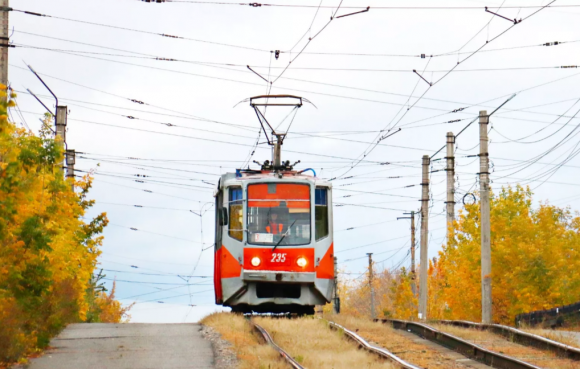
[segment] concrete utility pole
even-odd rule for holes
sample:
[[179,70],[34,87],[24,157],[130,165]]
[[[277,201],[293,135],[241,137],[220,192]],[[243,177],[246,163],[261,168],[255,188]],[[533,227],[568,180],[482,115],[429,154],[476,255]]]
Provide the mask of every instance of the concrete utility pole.
[[334,291],[333,306],[333,310],[335,314],[339,314],[340,312],[340,299],[338,293],[338,274],[337,257],[334,257]]
[[[65,152],[65,159],[67,167],[66,173],[66,177],[67,179],[71,179],[74,181],[75,174],[74,173],[74,168],[76,161],[76,154],[75,150],[68,150],[68,148]],[[71,184],[73,192],[74,190],[74,184],[75,183]]]
[[486,111],[479,111],[480,138],[480,171],[479,175],[480,179],[481,243],[481,266],[482,288],[482,324],[492,324],[492,316],[491,269],[490,223],[489,183],[489,170],[488,131],[489,117]]
[[416,245],[415,238],[415,213],[413,210],[411,213],[411,259],[412,289],[413,295],[416,296],[416,282],[415,261],[415,249]]
[[372,253],[367,253],[367,254],[369,258],[369,277],[370,297],[371,319],[375,319],[376,318],[375,307],[375,298],[374,293],[373,278],[374,280],[373,270]]
[[9,0],[0,0],[0,44],[2,45],[0,48],[0,81],[3,85],[8,86],[8,51],[9,47],[7,46],[9,43]]
[[[56,115],[56,138],[60,137],[62,139],[63,145],[65,149],[65,164],[67,168],[65,176],[67,178],[74,178],[75,150],[67,150],[66,135],[66,129],[68,117],[68,106],[57,106]],[[73,186],[73,192],[74,190],[74,184]]]
[[68,110],[67,106],[57,106],[56,117],[56,137],[61,137],[63,142],[66,147],[66,132],[67,120]]
[[447,237],[447,242],[454,238],[454,233],[452,228],[455,217],[455,194],[454,187],[455,163],[454,152],[455,136],[451,131],[447,133],[446,158],[447,164],[446,170],[447,178],[447,199],[446,203],[447,221],[447,226],[448,230]]
[[421,220],[420,259],[420,275],[419,298],[419,309],[418,311],[419,319],[426,320],[427,318],[428,285],[427,281],[428,275],[428,213],[429,191],[429,171],[430,159],[428,155],[424,155],[422,159],[422,177]]
[[406,215],[410,215],[410,217],[398,217],[397,220],[402,219],[411,219],[411,277],[412,281],[411,286],[413,295],[416,296],[416,283],[415,260],[415,249],[416,245],[415,236],[415,211],[411,211],[410,213],[403,213]]

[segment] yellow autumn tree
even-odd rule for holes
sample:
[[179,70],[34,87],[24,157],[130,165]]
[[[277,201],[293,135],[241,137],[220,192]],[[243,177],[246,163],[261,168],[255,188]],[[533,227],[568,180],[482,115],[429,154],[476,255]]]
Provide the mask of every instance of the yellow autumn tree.
[[[382,318],[387,317],[401,319],[414,319],[417,315],[417,297],[413,295],[411,286],[413,282],[412,276],[407,272],[405,268],[393,271],[387,269],[374,271],[373,280],[375,313],[378,318]],[[361,275],[352,279],[344,277],[339,277],[339,295],[341,299],[341,314],[350,315],[360,317],[371,317],[371,291],[369,281],[369,272],[367,271]]]
[[411,275],[407,272],[406,268],[402,268],[401,270],[396,272],[396,276],[393,281],[391,288],[391,293],[390,295],[392,307],[392,317],[397,319],[410,320],[416,319],[418,311],[418,303],[417,296],[413,295],[412,286],[413,280]]
[[[544,203],[534,208],[532,204],[532,194],[530,190],[518,186],[514,188],[503,188],[498,195],[491,195],[491,231],[493,320],[498,323],[513,324],[515,316],[521,313],[573,303],[579,301],[580,281],[580,218],[573,215],[569,209],[563,209]],[[436,292],[438,301],[430,300],[433,318],[447,318],[477,321],[481,319],[480,216],[479,201],[474,204],[466,206],[455,224],[455,237],[440,253],[438,269],[442,272],[430,281],[433,288],[430,293]]]
[[115,323],[128,322],[130,319],[129,311],[134,305],[134,303],[126,307],[122,307],[121,303],[115,299],[116,289],[116,283],[115,279],[110,293],[101,281],[107,276],[101,273],[104,271],[101,269],[98,274],[93,275],[86,291],[86,299],[89,307],[84,321],[88,323]]
[[84,321],[90,308],[91,280],[96,265],[102,238],[100,234],[108,221],[104,212],[89,222],[82,221],[86,211],[94,202],[86,199],[92,180],[87,176],[76,182],[77,192],[72,191],[70,180],[63,179],[63,143],[51,138],[49,126],[50,117],[46,117],[45,125],[38,136],[17,127],[7,120],[7,108],[14,105],[14,95],[7,97],[5,85],[0,88],[0,364],[13,362],[34,351],[46,346],[50,338],[61,330],[67,323]]
[[446,270],[443,268],[444,264],[441,259],[434,258],[429,260],[428,277],[428,295],[427,316],[431,319],[452,319],[449,308],[446,302],[446,295],[444,294],[446,286]]
[[370,316],[369,302],[370,300],[370,290],[368,284],[368,272],[363,274],[367,277],[363,279],[363,275],[353,278],[349,278],[348,272],[342,271],[339,272],[338,285],[338,291],[340,299],[341,309],[341,314],[345,314],[359,317]]

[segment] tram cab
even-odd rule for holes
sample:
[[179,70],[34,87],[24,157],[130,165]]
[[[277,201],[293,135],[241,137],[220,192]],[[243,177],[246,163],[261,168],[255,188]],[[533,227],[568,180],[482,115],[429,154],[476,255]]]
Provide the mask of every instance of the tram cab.
[[214,279],[216,304],[231,307],[234,312],[291,312],[313,314],[315,305],[323,305],[331,301],[335,292],[335,267],[333,245],[332,187],[330,183],[319,179],[310,173],[293,171],[286,161],[287,170],[240,170],[222,175],[215,193],[216,222],[215,241],[215,262]]

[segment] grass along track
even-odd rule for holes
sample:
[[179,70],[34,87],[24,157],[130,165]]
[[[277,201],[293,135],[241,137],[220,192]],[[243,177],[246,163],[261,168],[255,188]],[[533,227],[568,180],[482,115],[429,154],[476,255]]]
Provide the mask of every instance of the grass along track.
[[292,368],[297,369],[306,369],[299,364],[297,360],[296,360],[284,350],[276,344],[268,332],[263,328],[256,324],[248,317],[248,322],[253,328],[265,341],[267,343],[277,351],[280,355]]
[[436,324],[428,325],[435,329],[447,333],[494,352],[509,356],[542,368],[551,369],[580,369],[580,362],[568,359],[561,358],[550,352],[534,348],[521,345],[510,341],[504,337],[485,330],[470,328],[465,328],[444,324]]
[[329,329],[328,323],[323,320],[312,317],[306,317],[294,319],[273,319],[265,317],[258,317],[253,319],[258,324],[267,330],[272,336],[274,340],[306,368],[335,369],[350,369],[354,368],[369,369],[395,369],[400,367],[365,351],[361,350],[340,333]]
[[568,334],[567,331],[555,330],[549,330],[537,328],[530,328],[520,327],[519,330],[532,334],[544,337],[551,340],[570,346],[580,349],[580,341],[573,337]]
[[[510,341],[526,346],[535,348],[546,351],[550,351],[561,357],[570,359],[580,361],[580,348],[577,347],[577,343],[573,338],[564,336],[561,332],[533,330],[533,329],[524,330],[502,325],[494,324],[489,325],[467,321],[455,320],[443,320],[432,322],[466,328],[471,328],[481,330],[485,330],[505,337]],[[541,331],[536,333],[533,331]],[[566,342],[572,343],[571,345]]]

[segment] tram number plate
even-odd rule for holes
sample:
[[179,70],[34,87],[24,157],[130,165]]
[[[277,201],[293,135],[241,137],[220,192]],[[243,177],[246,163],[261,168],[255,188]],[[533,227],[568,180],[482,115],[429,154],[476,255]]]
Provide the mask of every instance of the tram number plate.
[[273,243],[273,234],[265,233],[256,233],[252,236],[254,236],[254,242],[263,243]]
[[272,255],[271,262],[274,263],[285,263],[287,254],[285,253],[273,253]]

